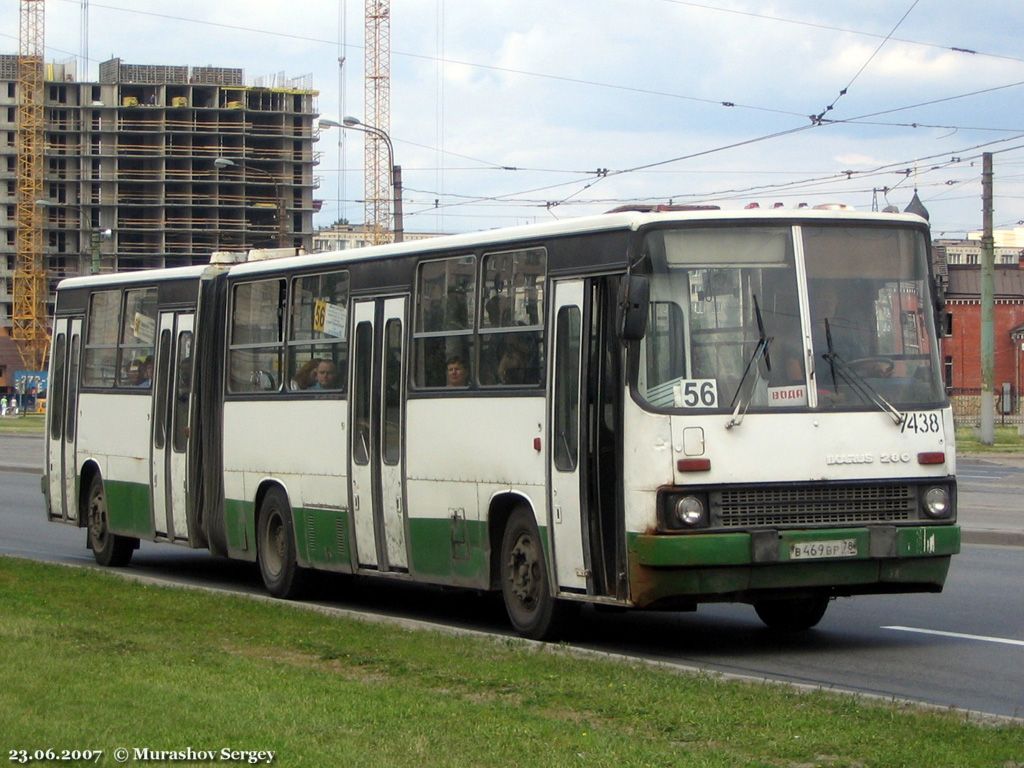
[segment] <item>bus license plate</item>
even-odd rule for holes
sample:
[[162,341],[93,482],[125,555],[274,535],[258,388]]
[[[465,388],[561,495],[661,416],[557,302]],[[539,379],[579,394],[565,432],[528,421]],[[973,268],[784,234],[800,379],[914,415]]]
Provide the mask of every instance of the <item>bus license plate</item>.
[[843,540],[820,541],[809,541],[790,544],[789,556],[791,560],[819,559],[828,558],[853,557],[857,555],[857,543],[855,539],[841,539]]

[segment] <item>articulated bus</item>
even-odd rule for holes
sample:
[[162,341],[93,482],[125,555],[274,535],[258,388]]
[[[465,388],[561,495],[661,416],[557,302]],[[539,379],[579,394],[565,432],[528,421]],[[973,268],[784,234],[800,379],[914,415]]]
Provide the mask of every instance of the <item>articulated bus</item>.
[[53,334],[44,492],[49,519],[83,527],[96,560],[109,567],[127,564],[141,540],[173,543],[255,563],[272,595],[294,598],[315,569],[501,593],[513,628],[525,637],[551,638],[582,604],[641,609],[693,610],[708,602],[747,602],[770,628],[796,632],[816,625],[831,599],[852,595],[942,591],[952,555],[959,551],[952,413],[941,381],[935,317],[940,305],[932,274],[928,224],[914,215],[801,209],[626,211],[556,223],[339,252],[305,254],[215,254],[209,265],[67,279],[58,288]]

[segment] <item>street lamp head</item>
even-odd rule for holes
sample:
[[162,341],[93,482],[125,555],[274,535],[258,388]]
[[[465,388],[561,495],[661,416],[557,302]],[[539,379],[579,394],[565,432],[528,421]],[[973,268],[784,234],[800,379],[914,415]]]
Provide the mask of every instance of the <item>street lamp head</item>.
[[334,120],[329,119],[325,118],[321,118],[318,122],[319,129],[334,128],[339,128],[343,127],[341,124]]
[[343,119],[343,124],[348,127],[353,127],[358,126],[362,123],[358,118],[351,116],[345,116]]
[[235,167],[237,164],[233,160],[223,157],[216,157],[213,162],[214,166],[218,169],[223,169],[231,167]]

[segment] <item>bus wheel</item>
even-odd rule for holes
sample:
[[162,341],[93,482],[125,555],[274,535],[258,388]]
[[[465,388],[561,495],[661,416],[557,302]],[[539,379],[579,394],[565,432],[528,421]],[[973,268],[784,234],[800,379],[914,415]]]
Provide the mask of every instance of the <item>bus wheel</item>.
[[517,508],[510,516],[503,535],[501,554],[501,578],[504,601],[508,616],[516,632],[526,637],[539,640],[549,639],[557,634],[571,606],[555,599],[551,594],[542,544],[533,517],[526,508]]
[[285,494],[279,487],[269,489],[260,507],[257,532],[257,550],[259,567],[266,589],[276,597],[290,599],[298,597],[304,585],[304,570],[298,567],[290,507]]
[[96,561],[103,566],[120,567],[129,564],[138,540],[113,534],[109,531],[108,520],[108,511],[102,478],[97,474],[93,478],[90,484],[87,505],[88,537],[89,546],[93,551]]
[[769,629],[781,632],[800,632],[811,628],[818,624],[824,615],[830,599],[826,596],[814,596],[811,597],[755,602],[754,607],[758,616]]

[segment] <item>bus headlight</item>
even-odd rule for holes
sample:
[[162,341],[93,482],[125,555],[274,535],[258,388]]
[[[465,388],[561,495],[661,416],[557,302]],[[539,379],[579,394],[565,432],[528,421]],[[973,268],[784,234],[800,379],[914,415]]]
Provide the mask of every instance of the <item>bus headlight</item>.
[[925,512],[929,517],[937,519],[948,517],[950,515],[952,506],[949,492],[947,488],[943,486],[935,486],[928,489],[924,494],[923,507]]
[[710,525],[710,509],[707,493],[677,487],[671,490],[666,489],[659,495],[658,508],[658,529],[663,532],[673,533],[705,528]]
[[703,501],[697,496],[690,495],[679,498],[674,507],[674,522],[681,527],[694,527],[702,523],[705,517],[706,510]]
[[703,525],[706,519],[706,507],[704,501],[696,495],[688,495],[677,498],[672,510],[672,521],[673,527],[682,528],[693,528]]

